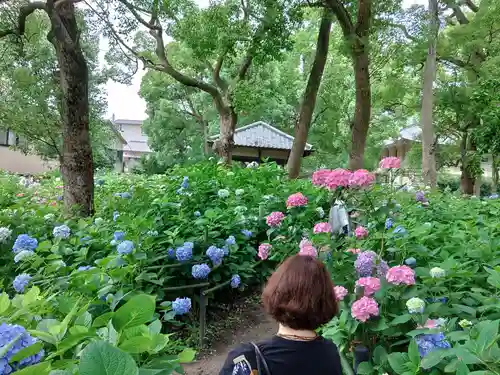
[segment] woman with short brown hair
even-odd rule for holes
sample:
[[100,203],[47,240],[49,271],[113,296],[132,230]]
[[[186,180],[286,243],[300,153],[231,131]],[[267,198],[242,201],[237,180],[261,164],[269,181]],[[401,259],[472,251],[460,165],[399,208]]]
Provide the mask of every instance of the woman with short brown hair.
[[262,294],[262,299],[265,309],[280,324],[277,334],[270,339],[257,343],[243,344],[230,352],[219,375],[341,375],[341,366],[337,347],[331,342],[316,334],[316,329],[331,320],[339,311],[334,292],[334,287],[329,274],[324,265],[314,257],[301,255],[297,255],[287,259],[271,276]]

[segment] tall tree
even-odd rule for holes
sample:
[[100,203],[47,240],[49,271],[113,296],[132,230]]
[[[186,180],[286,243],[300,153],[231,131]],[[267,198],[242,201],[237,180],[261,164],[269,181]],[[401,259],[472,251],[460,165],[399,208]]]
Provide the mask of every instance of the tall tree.
[[437,186],[437,178],[435,152],[435,136],[433,120],[434,84],[436,73],[436,47],[439,28],[438,0],[429,0],[428,8],[429,20],[428,45],[428,51],[424,69],[423,80],[421,117],[422,137],[422,171],[424,182],[434,188]]
[[92,152],[89,129],[88,72],[87,62],[82,50],[75,8],[75,1],[59,0],[47,0],[47,2],[26,2],[10,4],[18,12],[17,23],[0,30],[0,38],[9,37],[12,41],[19,40],[25,33],[27,17],[37,10],[43,11],[48,17],[51,29],[46,36],[55,49],[58,64],[61,93],[61,108],[63,143],[61,170],[64,183],[64,202],[67,209],[84,216],[90,215],[94,212],[93,199],[94,188]]
[[[130,54],[141,60],[146,68],[156,70],[169,75],[183,85],[203,91],[211,96],[219,117],[220,139],[215,144],[216,150],[226,163],[231,163],[234,140],[234,132],[238,118],[238,111],[234,102],[234,92],[239,84],[249,77],[250,69],[256,62],[260,63],[276,58],[286,49],[290,47],[289,38],[290,31],[289,24],[300,18],[295,8],[290,8],[290,3],[279,0],[264,1],[258,0],[237,1],[227,0],[211,3],[206,9],[200,9],[195,3],[188,0],[184,2],[162,2],[155,0],[146,5],[142,1],[115,0],[114,12],[121,15],[121,23],[136,23],[147,29],[151,39],[140,36],[133,41],[127,35],[131,30],[118,30],[110,19],[110,4],[104,1],[92,8],[109,29],[108,34],[113,38]],[[189,67],[176,66],[171,52],[178,44],[191,55]],[[165,45],[164,35],[168,36],[176,41]],[[135,43],[139,38],[143,43]]]
[[364,152],[371,114],[371,91],[369,65],[369,35],[372,19],[372,0],[357,0],[357,15],[354,22],[349,10],[348,5],[344,5],[342,1],[338,0],[325,0],[326,5],[334,12],[343,31],[344,37],[350,46],[350,52],[352,57],[355,80],[356,96],[356,100],[354,118],[351,129],[351,147],[349,155],[349,168],[353,170],[362,168],[363,164]]
[[331,9],[325,8],[322,15],[317,39],[316,52],[302,100],[298,119],[295,126],[295,137],[288,161],[287,167],[288,169],[288,174],[290,178],[296,178],[299,176],[302,157],[304,152],[311,123],[316,104],[316,101],[324,70],[328,55],[329,40],[332,23]]

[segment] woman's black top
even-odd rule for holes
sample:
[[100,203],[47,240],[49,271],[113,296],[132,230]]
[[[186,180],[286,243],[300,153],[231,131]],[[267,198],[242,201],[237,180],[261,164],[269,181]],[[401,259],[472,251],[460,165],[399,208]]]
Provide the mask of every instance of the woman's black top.
[[[319,337],[312,341],[295,341],[282,338],[278,336],[275,336],[270,339],[257,344],[265,359],[269,367],[270,375],[342,375],[340,359],[337,347],[334,343],[326,339]],[[219,374],[220,375],[269,375],[267,374],[258,374],[255,350],[251,343],[241,345],[229,353],[225,363]]]

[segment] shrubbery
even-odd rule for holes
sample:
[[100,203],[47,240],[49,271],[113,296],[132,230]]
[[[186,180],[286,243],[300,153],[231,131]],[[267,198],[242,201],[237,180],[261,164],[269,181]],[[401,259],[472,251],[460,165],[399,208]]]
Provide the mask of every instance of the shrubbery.
[[[0,374],[25,366],[25,374],[46,374],[55,369],[67,371],[60,374],[103,374],[115,358],[123,367],[120,373],[135,374],[140,366],[146,374],[173,370],[195,355],[170,333],[179,325],[191,323],[198,312],[200,290],[211,290],[214,303],[248,285],[262,282],[275,266],[288,256],[298,252],[319,257],[328,265],[336,285],[336,294],[342,305],[342,314],[324,327],[322,333],[336,342],[347,357],[354,346],[367,349],[373,359],[359,366],[358,373],[417,373],[419,368],[450,372],[480,371],[497,371],[498,337],[500,273],[498,226],[494,221],[500,211],[497,200],[463,199],[450,195],[409,194],[373,184],[374,178],[368,171],[319,171],[313,177],[313,184],[308,180],[288,181],[280,168],[272,164],[255,168],[235,168],[228,170],[210,162],[183,168],[177,167],[162,176],[106,175],[96,178],[96,217],[78,220],[65,219],[59,207],[60,183],[56,178],[26,187],[15,178],[5,175],[0,192],[0,239],[2,267],[0,306],[3,354],[0,360]],[[336,235],[332,240],[328,214],[332,201],[343,201],[351,215],[353,236]]]

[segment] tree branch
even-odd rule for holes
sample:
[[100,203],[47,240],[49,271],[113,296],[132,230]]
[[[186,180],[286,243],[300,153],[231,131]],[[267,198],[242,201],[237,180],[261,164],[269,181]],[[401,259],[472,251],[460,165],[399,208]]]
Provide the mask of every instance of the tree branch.
[[32,2],[26,5],[25,5],[20,8],[19,13],[17,24],[17,28],[15,29],[0,30],[0,38],[10,35],[15,35],[20,36],[24,34],[25,30],[25,26],[27,17],[32,14],[36,10],[42,10],[46,11],[46,4],[43,2]]
[[479,10],[479,6],[475,5],[472,0],[465,0],[465,3],[468,8],[475,13],[477,13]]
[[418,42],[419,41],[417,37],[412,36],[404,25],[390,22],[391,21],[384,21],[385,24],[390,27],[399,29],[402,31],[406,38],[414,42]]
[[468,18],[465,15],[460,7],[456,2],[455,0],[447,0],[445,2],[448,7],[448,8],[453,10],[453,14],[457,20],[460,24],[468,24],[469,22]]
[[326,5],[332,10],[335,15],[342,29],[344,36],[347,37],[352,36],[355,32],[355,28],[350,15],[342,3],[338,0],[325,0]]
[[221,78],[220,73],[223,65],[224,59],[228,52],[229,52],[229,48],[228,47],[224,49],[224,50],[220,55],[216,63],[215,68],[212,69],[212,73],[214,81],[219,87],[223,92],[227,91],[229,85],[228,84],[225,80]]
[[[148,22],[141,16],[139,12],[144,12],[146,11],[142,9],[139,11],[132,4],[125,0],[120,0],[118,1],[122,4],[129,10],[139,23],[148,28],[148,29],[159,30],[159,26],[158,26],[154,24],[155,20],[156,17],[152,17],[153,22],[149,22]],[[152,13],[154,13],[156,8],[155,6]]]

